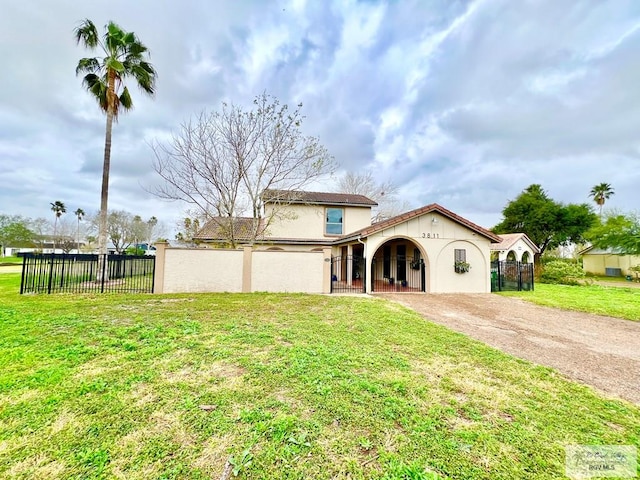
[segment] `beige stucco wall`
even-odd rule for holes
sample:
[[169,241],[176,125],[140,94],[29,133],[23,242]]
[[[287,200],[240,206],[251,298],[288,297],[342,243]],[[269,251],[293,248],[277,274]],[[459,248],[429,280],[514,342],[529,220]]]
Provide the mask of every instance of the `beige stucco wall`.
[[324,275],[324,257],[323,252],[262,251],[254,251],[252,257],[251,287],[253,291],[286,292],[323,293]]
[[194,292],[242,292],[243,266],[243,250],[213,249],[189,249],[167,248],[164,253],[165,257],[164,264],[164,277],[162,289],[163,293]]
[[[490,293],[490,240],[455,222],[436,213],[430,213],[370,236],[367,240],[367,278],[371,278],[371,260],[379,248],[386,242],[393,239],[409,239],[418,246],[426,266],[426,292],[431,293]],[[465,249],[467,262],[471,265],[470,271],[463,274],[454,273],[454,249]],[[407,247],[407,255],[412,256],[412,248]],[[371,287],[370,282],[366,282],[368,291]]]
[[588,254],[583,255],[583,268],[586,272],[604,276],[606,272],[606,268],[620,268],[623,275],[636,274],[628,268],[640,264],[640,256],[601,254]]
[[[267,237],[282,238],[318,239],[327,238],[335,238],[335,235],[325,235],[325,206],[295,205],[277,207],[277,213],[267,230]],[[363,228],[371,224],[371,209],[367,207],[336,206],[331,208],[344,208],[343,224],[344,234]],[[270,218],[273,213],[273,205],[265,205],[265,217]]]
[[205,292],[252,292],[257,291],[319,293],[329,293],[331,288],[330,275],[331,248],[326,248],[316,252],[282,251],[258,251],[246,246],[241,250],[192,248],[188,249],[168,248],[166,244],[156,244],[157,249],[154,293]]

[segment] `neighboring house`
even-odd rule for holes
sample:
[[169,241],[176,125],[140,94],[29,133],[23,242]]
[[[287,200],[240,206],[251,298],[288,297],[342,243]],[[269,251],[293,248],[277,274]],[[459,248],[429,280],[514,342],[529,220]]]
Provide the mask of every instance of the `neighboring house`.
[[[51,238],[46,236],[37,236],[32,245],[24,246],[11,246],[6,248],[6,256],[14,256],[25,253],[63,254],[65,251],[70,252],[77,252],[77,245],[75,239],[67,236],[63,237],[58,237],[55,241]],[[80,241],[80,247],[84,245],[84,241]],[[66,248],[62,248],[63,244]]]
[[492,244],[490,248],[493,254],[497,256],[497,261],[517,261],[523,263],[533,263],[535,254],[539,254],[540,250],[529,238],[525,233],[512,233],[510,234],[500,234],[501,242]]
[[587,272],[597,275],[612,276],[635,275],[635,272],[631,271],[630,268],[640,264],[640,256],[627,255],[618,253],[615,249],[601,249],[592,247],[588,247],[579,252],[583,260],[583,269]]
[[[268,190],[263,193],[264,219],[272,219],[269,225],[255,225],[254,219],[236,219],[234,230],[236,240],[245,245],[252,244],[253,251],[278,250],[304,252],[331,251],[331,277],[333,288],[373,291],[385,291],[391,288],[395,291],[440,293],[451,292],[490,292],[490,246],[501,241],[499,236],[461,217],[437,204],[428,205],[371,225],[371,208],[377,204],[366,197],[359,195],[319,192],[295,192]],[[220,219],[213,219],[202,228],[194,238],[205,245],[224,246],[223,223]],[[260,234],[253,243],[246,232],[255,227]],[[285,204],[278,198],[288,198]]]

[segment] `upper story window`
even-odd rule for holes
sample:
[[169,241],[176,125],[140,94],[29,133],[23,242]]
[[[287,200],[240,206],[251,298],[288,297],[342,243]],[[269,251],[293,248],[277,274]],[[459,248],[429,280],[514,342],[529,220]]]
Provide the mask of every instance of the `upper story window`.
[[329,235],[343,235],[343,227],[344,209],[340,208],[326,208],[326,214],[325,233]]

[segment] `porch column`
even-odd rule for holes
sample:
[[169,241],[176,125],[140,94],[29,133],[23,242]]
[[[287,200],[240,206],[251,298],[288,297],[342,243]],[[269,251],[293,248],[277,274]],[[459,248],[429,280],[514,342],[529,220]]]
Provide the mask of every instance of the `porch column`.
[[332,262],[331,264],[332,252],[331,247],[323,247],[323,286],[322,293],[326,294],[331,293],[332,277],[332,268],[331,270]]
[[155,264],[154,277],[154,284],[153,293],[163,293],[164,289],[164,285],[166,250],[168,246],[169,248],[169,243],[165,241],[153,244],[156,248]]
[[347,272],[346,270],[347,278],[347,286],[352,286],[353,268],[353,247],[350,243],[348,246],[347,244]]

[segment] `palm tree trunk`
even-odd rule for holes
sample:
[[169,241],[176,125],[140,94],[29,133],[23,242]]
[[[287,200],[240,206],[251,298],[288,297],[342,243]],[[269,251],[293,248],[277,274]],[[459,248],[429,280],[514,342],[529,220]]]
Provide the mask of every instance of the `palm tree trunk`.
[[98,281],[108,280],[108,272],[105,264],[107,252],[107,217],[108,201],[109,179],[110,165],[111,143],[113,118],[114,116],[110,109],[107,109],[107,116],[104,154],[100,209],[99,218],[98,251],[99,255],[98,274]]
[[56,252],[56,240],[57,222],[58,218],[56,213],[55,221],[54,219],[54,225],[53,242],[53,254],[57,253]]

